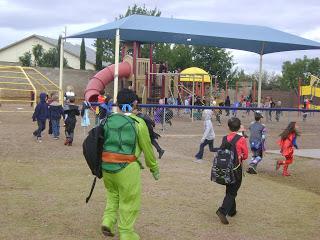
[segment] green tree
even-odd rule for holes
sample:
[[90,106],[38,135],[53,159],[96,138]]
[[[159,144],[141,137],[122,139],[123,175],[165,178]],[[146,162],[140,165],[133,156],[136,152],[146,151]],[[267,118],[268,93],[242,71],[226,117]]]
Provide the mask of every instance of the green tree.
[[44,52],[42,57],[41,60],[41,67],[57,67],[58,65],[58,53],[57,48],[50,48],[49,50]]
[[44,52],[44,49],[42,45],[40,44],[36,44],[38,45],[34,45],[32,49],[32,54],[33,52],[35,66],[40,66],[41,64],[41,60],[43,56]]
[[28,52],[25,52],[21,57],[20,55],[19,60],[22,65],[23,66],[30,67],[32,64],[32,55],[29,50]]
[[284,89],[295,89],[297,92],[299,78],[300,79],[302,79],[302,84],[309,84],[309,80],[307,77],[308,73],[310,73],[319,76],[320,74],[320,60],[319,58],[315,58],[311,59],[306,57],[305,55],[303,59],[297,59],[293,62],[287,61],[283,63],[282,68],[282,78],[280,78],[280,87]]
[[169,62],[169,68],[171,71],[178,70],[178,69],[182,70],[186,68],[191,67],[194,65],[193,60],[193,48],[192,46],[184,45],[174,45],[172,49],[171,58],[171,62]]
[[[54,68],[59,66],[58,62],[59,58],[59,53],[57,48],[51,48],[47,51],[44,50],[42,45],[38,44],[39,45],[34,46],[32,50],[34,57],[35,61],[37,61],[36,66],[43,67],[50,67]],[[29,52],[24,52],[23,56],[19,57],[20,63],[24,66],[31,66],[32,64],[32,55],[29,50]],[[66,58],[64,58],[64,66],[68,67]]]
[[232,72],[232,68],[234,64],[232,55],[224,49],[213,47],[203,47],[195,46],[192,51],[193,59],[193,64],[198,67],[202,68],[211,74],[217,76],[218,83],[220,88],[225,88],[225,80],[228,79]]
[[80,68],[81,70],[85,70],[86,66],[86,55],[85,42],[83,37],[82,40],[80,50]]
[[[160,16],[161,12],[156,8],[152,9],[148,9],[145,5],[141,6],[139,6],[135,4],[131,7],[129,6],[125,14],[120,14],[118,18],[116,19],[120,19],[134,14],[144,15],[155,16]],[[102,40],[103,58],[102,60],[108,62],[114,62],[115,52],[114,54],[115,45],[115,41],[113,40]],[[142,45],[141,48],[142,57],[148,57],[149,55],[149,46],[147,45]],[[97,47],[97,43],[95,40],[94,46]]]
[[[262,89],[269,90],[276,89],[280,89],[280,76],[277,74],[273,72],[263,71],[262,74]],[[249,80],[256,81],[256,85],[258,89],[259,73],[258,71],[248,76],[248,78]]]
[[103,46],[102,39],[97,39],[96,42],[96,67],[95,65],[96,70],[100,70],[104,67],[102,67],[103,50]]

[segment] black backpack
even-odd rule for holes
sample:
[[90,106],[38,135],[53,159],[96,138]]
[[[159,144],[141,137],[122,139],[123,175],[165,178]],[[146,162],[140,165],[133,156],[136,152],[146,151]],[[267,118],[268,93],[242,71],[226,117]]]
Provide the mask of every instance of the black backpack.
[[101,124],[95,127],[89,131],[88,135],[85,139],[82,146],[83,146],[83,154],[90,169],[92,173],[95,177],[93,181],[91,189],[89,195],[86,199],[86,203],[88,203],[89,199],[90,199],[96,183],[96,178],[102,179],[102,155],[104,140],[104,129],[103,127],[106,121],[106,118]]
[[227,140],[227,136],[223,137],[222,143],[213,161],[213,165],[211,171],[211,180],[219,184],[224,185],[234,184],[236,181],[239,174],[237,170],[239,167],[238,155],[236,149],[236,142],[242,137],[239,135],[237,133],[230,143]]

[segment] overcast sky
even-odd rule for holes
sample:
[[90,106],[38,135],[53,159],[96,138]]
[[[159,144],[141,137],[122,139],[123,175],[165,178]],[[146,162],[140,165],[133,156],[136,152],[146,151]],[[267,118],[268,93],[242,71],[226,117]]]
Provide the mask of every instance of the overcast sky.
[[[320,0],[310,0],[306,1],[298,0],[270,0],[266,1],[248,0],[150,0],[139,1],[125,0],[120,1],[112,0],[93,0],[89,1],[71,0],[57,0],[53,1],[39,0],[0,0],[0,48],[30,35],[35,34],[43,35],[48,37],[57,38],[64,30],[64,26],[67,26],[67,31],[68,35],[107,23],[114,20],[120,13],[124,13],[128,7],[136,3],[140,5],[145,4],[148,8],[152,8],[156,7],[161,10],[162,16],[187,19],[212,21],[247,24],[262,25],[274,28],[294,34],[320,42]],[[268,54],[264,56],[264,69],[270,71],[280,72],[281,68],[282,62],[287,60],[294,61],[295,58],[302,58],[305,54],[309,57],[320,57],[320,50],[315,51],[300,51]],[[247,72],[253,72],[258,70],[259,64],[259,57],[257,54],[240,51],[230,50],[234,56],[234,60],[237,64],[237,68],[242,68]],[[88,44],[92,42],[87,41]]]

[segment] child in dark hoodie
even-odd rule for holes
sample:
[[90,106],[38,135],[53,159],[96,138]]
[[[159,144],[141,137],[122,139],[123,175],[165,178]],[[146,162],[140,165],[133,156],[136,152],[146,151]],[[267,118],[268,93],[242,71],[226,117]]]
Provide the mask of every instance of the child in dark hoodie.
[[65,119],[64,117],[65,125],[65,132],[66,138],[65,145],[72,146],[73,139],[74,135],[74,131],[76,124],[76,116],[79,116],[80,114],[78,106],[74,104],[75,100],[74,96],[69,98],[69,103],[64,107],[64,111]]
[[59,104],[57,95],[52,95],[52,101],[49,106],[49,120],[51,121],[52,125],[52,127],[53,139],[57,140],[59,139],[60,131],[60,120],[64,113],[64,110],[61,104]]
[[40,142],[41,142],[41,132],[45,129],[46,121],[47,117],[48,119],[48,106],[46,102],[47,94],[45,93],[41,93],[40,96],[40,101],[37,105],[34,112],[32,117],[33,121],[37,121],[38,127],[33,133],[34,136],[37,137],[37,141]]

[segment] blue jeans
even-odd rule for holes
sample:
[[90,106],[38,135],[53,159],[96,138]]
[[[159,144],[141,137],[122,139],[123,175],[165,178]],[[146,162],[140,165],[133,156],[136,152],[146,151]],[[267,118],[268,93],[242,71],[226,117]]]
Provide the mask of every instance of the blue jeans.
[[209,149],[211,153],[212,152],[214,151],[213,143],[214,145],[214,140],[208,140],[206,138],[204,142],[200,144],[200,147],[198,153],[194,156],[198,159],[202,159],[203,158],[204,148],[207,145],[209,145]]
[[61,119],[57,120],[52,119],[51,121],[52,125],[52,132],[54,137],[59,137],[60,133],[60,120]]
[[252,157],[250,161],[249,166],[254,167],[252,168],[256,169],[258,164],[262,161],[263,154],[262,147],[261,149],[255,150],[256,149],[251,149],[252,151]]

